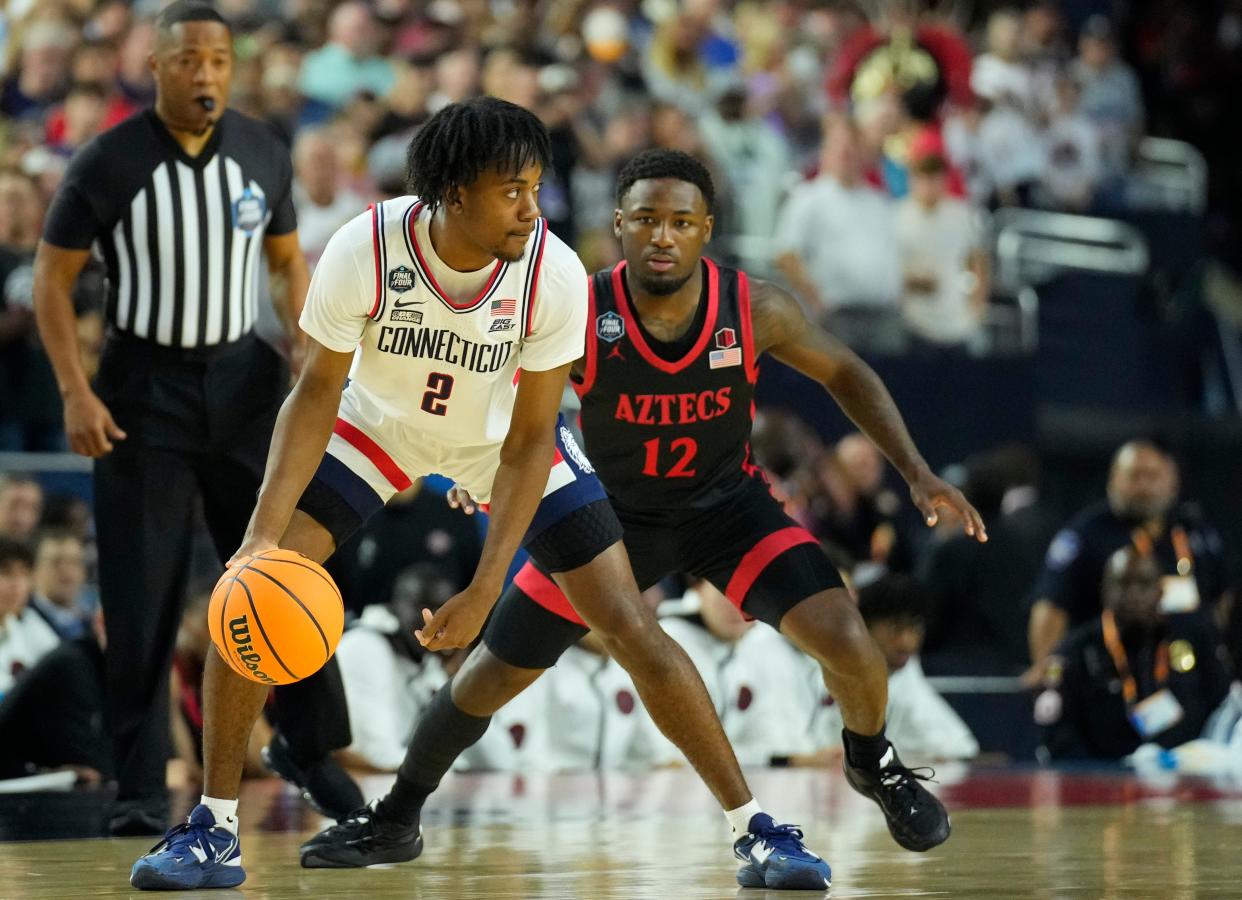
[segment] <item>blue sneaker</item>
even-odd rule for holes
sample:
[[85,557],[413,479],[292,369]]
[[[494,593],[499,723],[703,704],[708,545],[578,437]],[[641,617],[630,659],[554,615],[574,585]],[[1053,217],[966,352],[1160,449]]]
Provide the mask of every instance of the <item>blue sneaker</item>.
[[231,888],[242,884],[246,877],[241,861],[239,840],[232,832],[217,826],[212,812],[203,804],[193,809],[187,822],[174,827],[166,833],[164,839],[136,861],[131,872],[130,882],[133,887],[142,890],[188,890],[208,888]]
[[802,841],[803,833],[794,825],[777,825],[771,817],[761,812],[752,817],[748,825],[748,832],[734,843],[734,856],[746,863],[737,873],[737,881],[742,887],[781,890],[828,890],[831,885],[831,870],[827,862],[806,848]]

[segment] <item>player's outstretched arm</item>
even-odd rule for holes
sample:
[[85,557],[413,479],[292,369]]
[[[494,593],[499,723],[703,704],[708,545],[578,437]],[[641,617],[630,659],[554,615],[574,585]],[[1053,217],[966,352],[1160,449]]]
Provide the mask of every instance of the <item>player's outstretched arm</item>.
[[824,385],[842,409],[896,467],[910,487],[912,500],[921,510],[928,525],[936,524],[939,508],[949,508],[961,518],[966,532],[986,542],[986,529],[978,513],[958,490],[934,475],[918,451],[889,392],[875,372],[848,347],[806,317],[796,299],[776,285],[752,279],[751,286],[752,314],[756,354],[766,352]]
[[334,351],[310,338],[304,365],[297,382],[282,406],[275,427],[257,503],[241,547],[229,562],[276,547],[291,519],[294,508],[322,459],[337,415],[342,389],[353,358],[353,354]]
[[500,463],[494,478],[490,503],[490,522],[477,569],[469,586],[442,606],[434,616],[424,609],[424,627],[415,634],[425,647],[432,650],[467,646],[478,633],[502,590],[506,573],[541,500],[555,453],[555,424],[570,363],[547,371],[522,371],[509,430],[500,452]]

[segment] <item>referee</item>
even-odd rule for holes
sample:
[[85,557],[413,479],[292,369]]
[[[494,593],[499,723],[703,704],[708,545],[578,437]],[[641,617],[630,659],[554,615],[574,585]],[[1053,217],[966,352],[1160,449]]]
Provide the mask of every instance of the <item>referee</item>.
[[[309,278],[297,238],[290,157],[273,130],[226,107],[232,64],[231,30],[217,11],[202,3],[179,0],[161,13],[150,63],[156,82],[156,105],[97,137],[78,152],[49,211],[35,261],[36,319],[64,401],[65,426],[72,451],[95,459],[94,486],[101,597],[106,623],[108,707],[118,775],[118,796],[109,827],[113,834],[163,834],[169,813],[164,768],[170,752],[168,682],[170,663],[185,598],[195,500],[201,497],[208,527],[222,562],[240,546],[262,476],[271,433],[289,378],[281,358],[254,334],[262,254],[266,254],[281,318],[293,341]],[[281,752],[311,777],[313,800],[339,815],[363,804],[357,787],[327,756],[350,742],[339,670],[330,664],[319,675],[275,692]],[[94,245],[101,252],[108,271],[108,337],[93,390],[80,363],[70,292]]]

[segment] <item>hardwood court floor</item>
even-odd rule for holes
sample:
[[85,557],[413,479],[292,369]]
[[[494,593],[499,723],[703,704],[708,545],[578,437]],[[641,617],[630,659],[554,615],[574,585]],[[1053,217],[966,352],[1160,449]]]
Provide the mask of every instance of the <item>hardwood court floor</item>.
[[[779,818],[803,823],[809,843],[834,865],[833,898],[892,897],[1172,900],[1242,897],[1242,789],[1195,779],[1146,782],[1127,774],[978,771],[946,772],[940,791],[952,810],[955,834],[945,846],[925,855],[905,853],[890,840],[877,809],[853,795],[837,773],[775,770],[751,774],[754,791]],[[428,849],[414,864],[358,871],[301,870],[296,847],[320,822],[276,781],[248,785],[241,812],[244,859],[249,878],[239,891],[194,892],[198,898],[414,898],[418,900],[588,898],[613,900],[817,897],[823,894],[746,891],[735,886],[726,824],[692,774],[668,770],[644,776],[458,776],[434,799],[424,823]],[[129,865],[151,840],[93,840],[0,843],[0,899],[148,896],[127,888]],[[384,791],[384,779],[367,783],[368,794]]]

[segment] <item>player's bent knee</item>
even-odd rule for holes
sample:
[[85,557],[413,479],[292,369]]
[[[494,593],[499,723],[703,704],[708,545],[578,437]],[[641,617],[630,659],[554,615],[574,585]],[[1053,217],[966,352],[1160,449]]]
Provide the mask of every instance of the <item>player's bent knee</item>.
[[868,657],[874,652],[874,642],[856,605],[844,589],[833,589],[806,599],[789,611],[782,620],[780,630],[799,647],[825,664],[837,665]]

